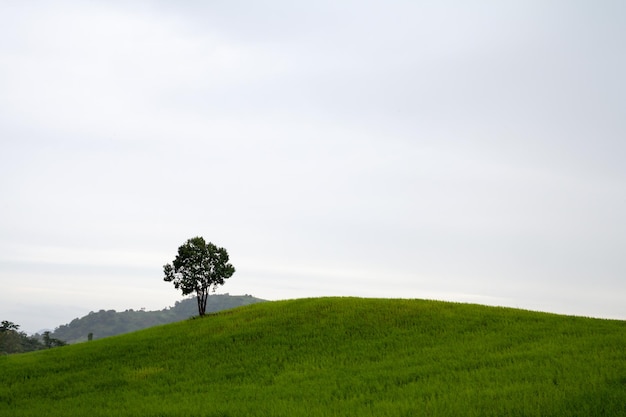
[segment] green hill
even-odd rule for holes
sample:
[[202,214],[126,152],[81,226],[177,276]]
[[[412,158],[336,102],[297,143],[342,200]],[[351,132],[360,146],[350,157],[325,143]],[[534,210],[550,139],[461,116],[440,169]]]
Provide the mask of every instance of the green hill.
[[[51,335],[54,338],[70,343],[87,341],[89,332],[93,335],[93,339],[97,339],[135,331],[158,325],[165,324],[187,319],[198,314],[197,302],[195,296],[175,303],[173,307],[153,311],[135,310],[127,310],[119,313],[114,310],[101,310],[97,312],[91,312],[86,316],[74,319],[70,323],[57,327]],[[206,311],[207,313],[219,311],[265,301],[250,295],[213,294],[208,297]]]
[[0,357],[0,416],[308,416],[564,416],[626,416],[626,321],[591,319],[475,305],[417,300],[338,298],[319,298],[260,303],[212,314],[207,317],[155,327],[125,335],[38,352]]

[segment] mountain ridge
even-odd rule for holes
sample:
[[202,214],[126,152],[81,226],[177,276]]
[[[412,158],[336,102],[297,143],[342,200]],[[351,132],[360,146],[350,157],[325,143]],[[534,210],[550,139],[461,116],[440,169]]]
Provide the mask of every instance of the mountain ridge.
[[[144,329],[153,326],[167,324],[189,318],[198,315],[196,297],[188,297],[175,303],[175,305],[158,310],[145,311],[144,309],[137,310],[129,309],[120,312],[113,310],[106,310],[102,309],[97,312],[92,311],[82,317],[76,318],[68,323],[58,326],[51,333],[52,337],[70,343],[75,343],[87,341],[91,333],[93,340],[122,334]],[[207,300],[207,313],[212,313],[223,310],[266,301],[249,295],[232,295],[228,294],[211,294]]]

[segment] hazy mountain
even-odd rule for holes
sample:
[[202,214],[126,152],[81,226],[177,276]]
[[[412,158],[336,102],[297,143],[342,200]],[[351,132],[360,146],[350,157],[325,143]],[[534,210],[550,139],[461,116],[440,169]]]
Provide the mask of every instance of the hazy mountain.
[[[154,311],[134,310],[130,309],[122,312],[117,312],[113,310],[101,310],[97,312],[91,312],[86,316],[74,319],[70,323],[59,326],[52,332],[51,336],[69,343],[74,343],[88,340],[89,333],[95,339],[126,333],[157,325],[169,323],[186,319],[198,315],[196,297],[176,302],[174,306]],[[266,301],[249,295],[232,296],[228,293],[208,296],[206,312],[208,313]]]

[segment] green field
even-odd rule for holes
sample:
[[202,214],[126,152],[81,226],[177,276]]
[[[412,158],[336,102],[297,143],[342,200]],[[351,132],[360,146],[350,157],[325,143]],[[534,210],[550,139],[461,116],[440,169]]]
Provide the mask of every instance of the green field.
[[119,336],[44,351],[0,357],[0,416],[312,416],[564,416],[626,416],[626,321],[591,319],[476,305],[417,300],[338,298],[318,298],[261,303],[222,312],[205,317],[161,326]]

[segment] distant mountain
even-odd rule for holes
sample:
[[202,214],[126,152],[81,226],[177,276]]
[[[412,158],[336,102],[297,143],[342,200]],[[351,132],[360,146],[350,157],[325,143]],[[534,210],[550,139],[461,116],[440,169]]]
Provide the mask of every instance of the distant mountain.
[[[170,323],[186,319],[198,315],[198,311],[196,297],[176,302],[174,306],[154,311],[134,310],[130,309],[122,312],[117,312],[113,310],[92,312],[81,318],[76,318],[69,323],[60,326],[51,333],[51,337],[72,343],[87,341],[89,334],[95,339],[122,334],[158,325]],[[209,313],[266,301],[249,295],[232,296],[228,294],[218,294],[208,296],[206,312]]]

